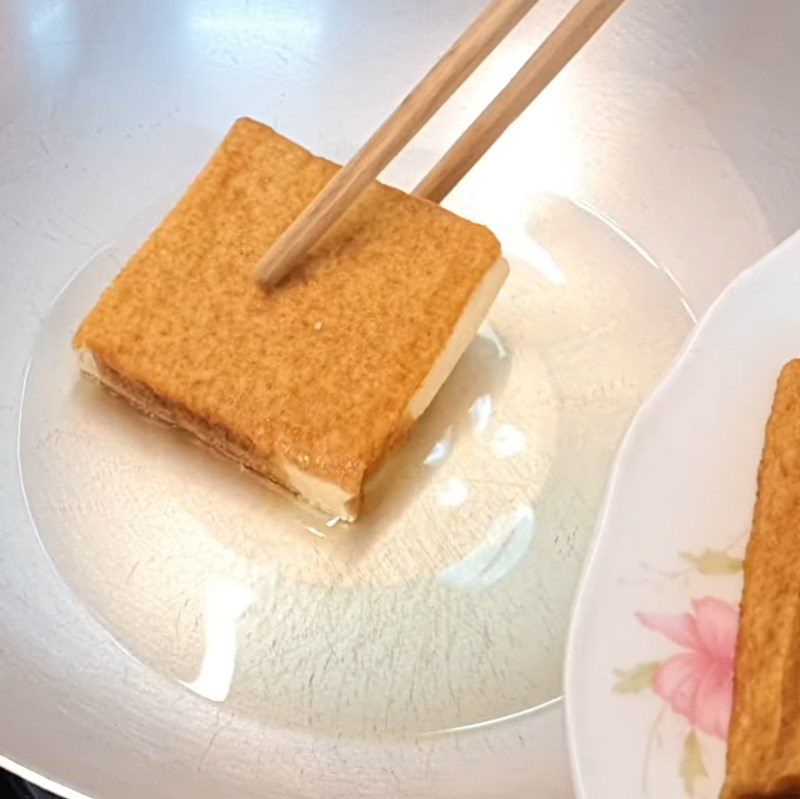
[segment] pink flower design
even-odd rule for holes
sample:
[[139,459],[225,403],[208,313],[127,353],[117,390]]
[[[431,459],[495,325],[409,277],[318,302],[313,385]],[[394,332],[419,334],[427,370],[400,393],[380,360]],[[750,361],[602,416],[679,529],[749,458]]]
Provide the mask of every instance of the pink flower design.
[[726,740],[731,713],[734,657],[738,627],[738,610],[729,603],[710,596],[692,602],[693,612],[672,616],[638,613],[637,618],[646,627],[660,633],[689,651],[671,657],[659,666],[654,679],[653,690],[677,713],[684,716],[695,728],[721,739]]

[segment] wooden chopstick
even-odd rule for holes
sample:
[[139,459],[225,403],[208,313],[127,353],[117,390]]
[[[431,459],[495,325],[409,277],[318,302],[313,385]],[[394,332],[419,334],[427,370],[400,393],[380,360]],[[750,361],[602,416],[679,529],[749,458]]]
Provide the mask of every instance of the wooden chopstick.
[[345,210],[364,190],[518,22],[535,4],[538,0],[495,0],[467,30],[349,162],[326,186],[323,190],[272,246],[256,266],[256,278],[266,285],[278,283],[305,253],[311,248]]
[[420,182],[412,193],[439,203],[456,185],[523,110],[529,105],[597,31],[621,4],[624,0],[580,0],[529,59],[507,85]]

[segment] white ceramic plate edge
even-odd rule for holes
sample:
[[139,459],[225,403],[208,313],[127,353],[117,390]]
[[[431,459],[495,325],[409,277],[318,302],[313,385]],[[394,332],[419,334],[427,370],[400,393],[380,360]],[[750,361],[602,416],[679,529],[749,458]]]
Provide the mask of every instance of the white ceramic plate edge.
[[583,567],[575,596],[565,655],[564,684],[565,725],[570,766],[574,792],[577,799],[602,799],[590,795],[584,781],[576,730],[578,722],[574,700],[579,671],[576,667],[576,642],[580,639],[585,621],[587,605],[585,598],[593,576],[593,568],[606,544],[609,530],[608,518],[620,492],[621,480],[640,431],[651,417],[661,411],[685,371],[691,364],[709,329],[718,318],[724,314],[731,299],[780,260],[784,254],[793,249],[800,249],[800,230],[779,244],[753,265],[742,272],[726,287],[701,319],[676,357],[674,365],[637,412],[621,444],[608,479],[605,496]]

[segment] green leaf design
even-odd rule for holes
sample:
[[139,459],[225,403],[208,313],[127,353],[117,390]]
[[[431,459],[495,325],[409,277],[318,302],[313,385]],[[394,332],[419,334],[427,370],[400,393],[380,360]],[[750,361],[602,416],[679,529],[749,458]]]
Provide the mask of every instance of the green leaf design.
[[614,670],[617,680],[612,691],[622,694],[640,693],[645,690],[652,689],[654,679],[657,671],[660,665],[659,661],[654,661],[641,664],[629,670]]
[[691,797],[695,796],[696,781],[707,778],[708,774],[702,758],[702,751],[696,731],[692,729],[687,735],[684,742],[683,753],[680,765],[680,775],[683,781],[686,793]]
[[684,552],[680,553],[681,557],[688,562],[702,574],[707,575],[731,575],[740,572],[744,566],[741,559],[732,557],[724,550],[707,549],[698,555]]

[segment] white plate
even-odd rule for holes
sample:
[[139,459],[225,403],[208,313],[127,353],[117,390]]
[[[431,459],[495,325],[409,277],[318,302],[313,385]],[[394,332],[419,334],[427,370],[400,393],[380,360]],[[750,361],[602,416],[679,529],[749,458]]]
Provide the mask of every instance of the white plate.
[[755,495],[755,482],[767,417],[780,367],[800,353],[800,234],[795,235],[735,281],[707,314],[675,368],[638,415],[621,449],[578,599],[570,635],[566,679],[567,719],[577,793],[588,799],[619,797],[716,797],[724,772],[725,737],[730,711],[732,666],[741,584],[741,560],[747,539]]

